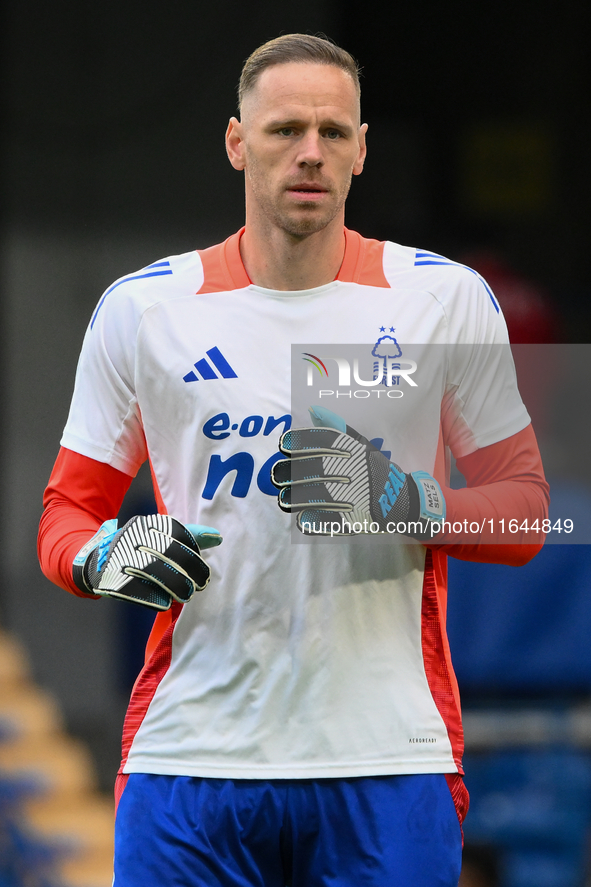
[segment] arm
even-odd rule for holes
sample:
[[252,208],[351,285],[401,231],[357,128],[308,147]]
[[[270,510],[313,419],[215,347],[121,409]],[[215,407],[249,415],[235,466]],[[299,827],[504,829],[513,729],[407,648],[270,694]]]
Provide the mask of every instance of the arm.
[[[400,532],[459,559],[520,565],[528,562],[543,545],[544,533],[508,532],[508,521],[515,519],[520,526],[526,519],[529,525],[547,518],[548,490],[534,433],[530,425],[510,437],[458,459],[458,465],[466,477],[469,487],[462,490],[442,489],[435,478],[423,471],[407,474],[338,416],[325,408],[310,408],[315,427],[287,431],[280,440],[280,450],[290,457],[273,465],[272,480],[280,490],[278,501],[282,510],[297,513],[297,524],[301,532],[332,536],[379,532]],[[456,521],[477,522],[483,533],[452,532]],[[506,533],[501,533],[499,521],[504,518]],[[398,529],[401,522],[407,529]]]
[[58,585],[79,596],[111,596],[161,610],[169,609],[172,599],[185,604],[196,590],[206,588],[211,570],[200,556],[200,549],[218,546],[222,540],[217,530],[199,525],[184,525],[172,517],[164,515],[135,516],[120,530],[112,516],[118,512],[131,478],[115,468],[62,448],[44,498],[45,509],[39,530],[39,559],[45,574]]
[[466,479],[467,487],[459,490],[443,489],[447,507],[446,522],[463,521],[482,523],[492,519],[494,529],[491,533],[488,523],[480,542],[443,542],[429,545],[461,560],[506,564],[516,566],[523,565],[533,558],[543,546],[544,533],[533,533],[501,534],[499,521],[504,518],[506,531],[509,520],[516,519],[520,526],[526,519],[530,526],[536,519],[541,523],[548,516],[549,486],[545,479],[539,450],[532,426],[528,426],[515,435],[458,459],[457,466]]
[[72,566],[75,557],[85,543],[89,541],[104,521],[117,514],[131,481],[131,477],[107,464],[87,457],[65,448],[61,448],[43,497],[44,511],[41,518],[38,537],[38,553],[41,569],[49,580],[79,597],[97,597],[82,592],[73,581]]

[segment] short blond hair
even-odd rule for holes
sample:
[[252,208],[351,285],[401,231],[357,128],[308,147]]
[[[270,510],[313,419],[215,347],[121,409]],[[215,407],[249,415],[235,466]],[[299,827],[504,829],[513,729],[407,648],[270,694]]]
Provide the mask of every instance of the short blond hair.
[[258,47],[246,60],[242,70],[238,87],[238,105],[241,110],[246,93],[252,90],[261,74],[265,69],[274,65],[294,62],[324,64],[340,68],[351,76],[359,98],[360,94],[360,68],[353,56],[327,38],[296,33],[281,36],[273,39]]

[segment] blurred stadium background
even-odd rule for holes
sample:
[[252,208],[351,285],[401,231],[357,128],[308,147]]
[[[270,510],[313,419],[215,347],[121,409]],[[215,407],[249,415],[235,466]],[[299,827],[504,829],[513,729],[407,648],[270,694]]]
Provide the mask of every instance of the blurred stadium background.
[[[112,790],[124,707],[141,660],[150,614],[112,602],[84,603],[50,586],[36,566],[35,539],[43,489],[57,452],[84,330],[97,299],[114,279],[162,256],[218,242],[242,224],[242,181],[225,160],[222,133],[235,107],[235,86],[242,61],[255,46],[283,31],[325,32],[352,52],[363,65],[363,118],[370,123],[368,167],[353,187],[346,222],[366,235],[424,247],[474,265],[490,279],[506,312],[513,341],[527,349],[518,360],[524,393],[541,439],[555,502],[562,514],[588,520],[591,480],[588,452],[591,296],[587,263],[591,231],[589,159],[589,55],[582,0],[516,0],[483,5],[468,1],[358,4],[347,0],[320,0],[300,11],[297,5],[270,1],[208,4],[194,0],[96,2],[8,0],[4,20],[4,206],[2,234],[3,561],[0,605],[0,887],[108,887]],[[549,546],[530,566],[520,569],[451,563],[450,640],[464,699],[467,747],[466,769],[473,802],[466,828],[464,887],[582,887],[591,884],[591,554],[587,545]],[[139,476],[124,507],[128,514],[149,506],[146,480]],[[557,350],[532,350],[534,343],[552,343]]]

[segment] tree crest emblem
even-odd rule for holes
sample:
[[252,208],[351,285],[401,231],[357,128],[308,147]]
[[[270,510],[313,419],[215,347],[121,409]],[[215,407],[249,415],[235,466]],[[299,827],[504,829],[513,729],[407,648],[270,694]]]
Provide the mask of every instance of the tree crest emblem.
[[[383,385],[388,385],[388,363],[402,356],[402,351],[396,339],[393,335],[383,335],[378,339],[373,348],[371,353],[376,359],[373,364],[374,380],[381,376]],[[390,333],[394,333],[396,328],[390,327]],[[399,369],[399,365],[392,364],[394,368]],[[385,330],[382,326],[381,330]]]

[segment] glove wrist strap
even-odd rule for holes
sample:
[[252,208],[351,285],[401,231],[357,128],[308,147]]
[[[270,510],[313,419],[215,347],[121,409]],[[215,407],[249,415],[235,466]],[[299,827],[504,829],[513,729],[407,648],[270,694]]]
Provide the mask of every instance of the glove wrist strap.
[[111,519],[104,522],[94,536],[84,544],[75,557],[73,562],[72,573],[74,582],[79,589],[85,593],[96,594],[96,591],[87,580],[86,566],[90,557],[95,550],[99,547],[99,559],[103,548],[105,553],[114,535],[117,531],[117,519]]
[[439,523],[444,521],[446,512],[445,501],[439,484],[428,472],[422,471],[414,471],[411,475],[416,484],[419,495],[419,519],[422,521],[434,521]]

